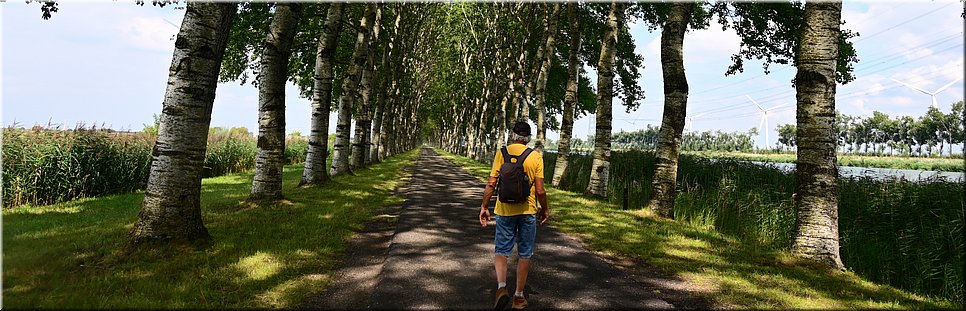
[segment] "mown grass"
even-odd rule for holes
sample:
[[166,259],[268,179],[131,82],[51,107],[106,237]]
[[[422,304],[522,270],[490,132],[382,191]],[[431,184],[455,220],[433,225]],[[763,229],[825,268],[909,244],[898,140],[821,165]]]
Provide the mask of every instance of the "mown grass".
[[275,204],[244,203],[250,191],[252,174],[248,173],[205,179],[203,183],[202,206],[204,220],[213,240],[206,246],[172,246],[126,253],[125,243],[141,205],[143,194],[134,193],[78,200],[48,206],[15,208],[3,211],[3,303],[8,308],[109,308],[136,309],[183,308],[294,308],[311,294],[319,291],[330,282],[332,269],[350,236],[381,207],[399,204],[404,200],[391,192],[409,178],[404,167],[412,165],[419,154],[415,150],[390,158],[369,168],[355,170],[356,176],[342,175],[320,187],[297,188],[302,166],[285,166],[283,192],[286,199]]
[[[570,192],[552,188],[547,191],[553,215],[553,224],[562,231],[581,237],[592,249],[606,253],[639,258],[683,278],[701,295],[720,308],[783,309],[883,309],[936,308],[961,309],[961,302],[923,296],[889,286],[871,282],[852,272],[839,272],[795,258],[786,251],[761,245],[736,234],[723,233],[704,223],[669,220],[658,217],[649,211],[640,209],[622,210],[619,205]],[[489,166],[438,149],[442,154],[481,179],[487,175]]]
[[[850,155],[840,154],[838,160],[840,166],[864,167],[873,168],[900,169],[935,171],[956,172],[963,172],[964,161],[960,158],[927,158],[923,157],[875,156]],[[765,162],[794,163],[798,157],[793,153],[752,153],[730,152],[684,152],[687,154],[704,157],[732,159]]]

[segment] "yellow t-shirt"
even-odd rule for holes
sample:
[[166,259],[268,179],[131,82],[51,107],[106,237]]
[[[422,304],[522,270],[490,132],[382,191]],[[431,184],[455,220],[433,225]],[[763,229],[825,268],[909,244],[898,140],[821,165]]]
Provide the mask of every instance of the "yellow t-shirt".
[[[502,202],[497,199],[495,214],[503,216],[511,216],[523,214],[536,214],[539,210],[537,204],[535,186],[531,186],[529,199],[527,203],[506,203]],[[537,178],[544,179],[544,165],[542,155],[533,150],[524,162],[524,169],[530,180],[534,185]],[[492,167],[490,176],[499,178],[499,172],[500,168],[504,163],[502,152],[497,151]],[[512,144],[507,146],[507,152],[512,156],[517,156],[522,154],[528,146],[521,144]]]

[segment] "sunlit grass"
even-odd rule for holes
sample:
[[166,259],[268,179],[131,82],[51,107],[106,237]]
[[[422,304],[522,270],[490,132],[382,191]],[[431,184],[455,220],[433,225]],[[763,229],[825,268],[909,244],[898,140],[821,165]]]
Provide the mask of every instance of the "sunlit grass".
[[[869,282],[850,272],[841,272],[798,259],[784,251],[773,251],[738,238],[717,232],[709,227],[660,218],[647,210],[622,210],[618,206],[572,192],[549,188],[548,197],[553,217],[552,224],[563,231],[579,237],[594,251],[638,258],[655,265],[684,279],[701,296],[707,299],[717,308],[770,309],[850,309],[883,308],[908,309],[937,308],[960,309],[961,303],[924,297],[888,286]],[[440,150],[436,150],[447,158],[462,166],[482,180],[487,175],[489,166]]]
[[294,308],[310,294],[321,291],[331,278],[330,273],[352,234],[381,207],[401,204],[404,200],[390,191],[408,180],[403,168],[412,164],[418,156],[418,151],[411,151],[366,169],[355,169],[356,176],[338,176],[324,186],[297,188],[302,166],[285,166],[283,190],[286,199],[273,203],[245,203],[251,186],[251,173],[205,179],[203,183],[202,208],[205,224],[212,237],[212,244],[205,246],[176,245],[128,253],[122,250],[140,208],[143,194],[135,193],[72,201],[48,206],[26,207],[3,211],[3,304],[9,308],[230,308]]

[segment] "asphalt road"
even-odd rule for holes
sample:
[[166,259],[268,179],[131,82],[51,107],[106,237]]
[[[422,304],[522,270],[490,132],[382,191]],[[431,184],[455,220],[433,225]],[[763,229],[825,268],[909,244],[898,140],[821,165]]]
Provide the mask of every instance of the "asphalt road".
[[[352,241],[334,280],[323,293],[309,299],[301,306],[306,309],[492,309],[496,281],[493,265],[494,222],[483,229],[478,222],[478,210],[485,184],[429,149],[423,149],[412,176],[412,182],[400,191],[408,198],[402,207],[385,210],[384,218],[396,221],[370,223]],[[636,309],[707,308],[705,304],[680,291],[680,284],[666,275],[639,270],[633,271],[619,268],[581,246],[580,242],[556,230],[551,224],[538,228],[536,248],[526,290],[531,310],[550,309]],[[515,255],[510,261],[507,283],[511,294],[514,290],[516,259]]]

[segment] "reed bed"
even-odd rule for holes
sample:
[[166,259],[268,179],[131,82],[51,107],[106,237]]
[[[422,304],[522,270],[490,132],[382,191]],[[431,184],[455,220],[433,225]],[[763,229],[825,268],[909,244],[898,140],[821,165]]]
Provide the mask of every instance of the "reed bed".
[[[868,279],[925,295],[956,301],[963,300],[964,246],[961,184],[940,179],[917,182],[902,179],[876,180],[869,178],[840,179],[839,223],[841,255],[847,268]],[[766,250],[781,250],[790,248],[795,226],[794,193],[795,173],[732,159],[719,159],[682,155],[679,164],[675,219],[709,227]],[[642,208],[649,196],[655,161],[652,153],[632,150],[612,153],[610,171],[608,201],[621,207],[626,189],[629,209]],[[589,155],[571,155],[568,170],[559,188],[579,192],[586,190],[592,160]],[[556,153],[544,153],[546,178],[553,176]]]
[[[86,197],[95,197],[141,190],[146,188],[155,136],[141,132],[122,132],[80,127],[70,130],[36,127],[31,129],[15,128],[3,128],[2,160],[3,178],[3,209],[26,205],[46,205]],[[213,133],[209,138],[205,161],[204,177],[212,177],[250,170],[254,167],[257,148],[255,139],[248,135],[233,135]],[[304,139],[294,138],[287,141],[285,155],[287,165],[304,162],[308,144]]]

